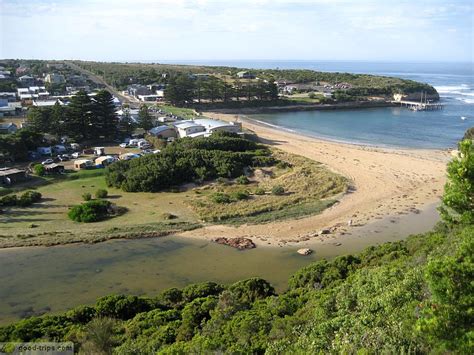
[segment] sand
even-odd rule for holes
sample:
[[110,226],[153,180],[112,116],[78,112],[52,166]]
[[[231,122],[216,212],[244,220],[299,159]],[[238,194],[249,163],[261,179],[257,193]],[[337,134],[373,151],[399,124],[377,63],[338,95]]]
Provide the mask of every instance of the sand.
[[[212,239],[216,237],[249,237],[258,245],[280,245],[313,239],[321,241],[326,238],[350,232],[351,229],[388,216],[396,216],[416,212],[438,201],[443,191],[443,187],[446,181],[446,165],[450,158],[449,151],[414,149],[388,149],[331,142],[299,135],[264,125],[248,119],[240,119],[243,123],[243,127],[256,133],[264,143],[294,154],[298,154],[322,163],[329,169],[352,180],[353,190],[343,196],[338,203],[320,214],[296,220],[289,220],[259,225],[243,225],[239,226],[213,225],[179,235],[203,239]],[[236,116],[217,113],[206,113],[206,117],[217,118],[230,121],[236,120]],[[316,236],[322,229],[328,229],[332,232],[326,236]]]

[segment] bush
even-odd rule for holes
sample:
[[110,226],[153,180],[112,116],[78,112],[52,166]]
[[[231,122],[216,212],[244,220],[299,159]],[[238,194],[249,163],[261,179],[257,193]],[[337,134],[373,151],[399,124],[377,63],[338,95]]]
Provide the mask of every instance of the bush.
[[264,189],[259,187],[260,188],[256,188],[254,192],[255,195],[263,195],[267,192]]
[[84,193],[82,196],[83,200],[85,201],[89,201],[93,198],[92,197],[91,193]]
[[249,197],[249,193],[246,191],[236,191],[231,194],[231,198],[234,200],[244,200],[248,198]]
[[33,168],[34,174],[40,176],[44,176],[46,172],[46,168],[41,164],[36,164]]
[[24,193],[23,193],[17,201],[17,205],[23,207],[29,206],[35,203],[40,201],[42,197],[41,193],[34,191],[28,191]]
[[7,195],[9,196],[5,196],[0,199],[0,205],[3,206],[16,206],[17,204],[18,199],[16,195]]
[[275,195],[283,195],[285,192],[284,188],[280,185],[277,185],[272,188],[272,194]]
[[232,201],[229,195],[224,193],[214,193],[211,197],[212,201],[216,203],[223,204],[229,203],[232,202]]
[[250,181],[249,180],[247,177],[248,176],[243,175],[241,176],[239,176],[236,180],[237,183],[243,185],[249,184]]
[[108,191],[105,189],[98,189],[95,193],[95,197],[101,199],[106,198],[108,195]]
[[84,223],[96,222],[104,219],[110,215],[109,210],[111,206],[111,202],[104,200],[91,200],[93,201],[88,201],[80,205],[73,206],[69,212],[68,217],[72,220],[78,222],[86,222]]

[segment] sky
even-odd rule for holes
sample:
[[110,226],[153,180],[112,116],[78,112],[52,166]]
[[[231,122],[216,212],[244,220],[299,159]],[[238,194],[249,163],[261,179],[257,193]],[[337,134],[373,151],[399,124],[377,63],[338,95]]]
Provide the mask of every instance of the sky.
[[474,16],[472,1],[456,0],[222,0],[60,0],[55,1],[35,0],[0,0],[0,58],[71,59],[110,61],[263,60],[340,60],[473,62]]

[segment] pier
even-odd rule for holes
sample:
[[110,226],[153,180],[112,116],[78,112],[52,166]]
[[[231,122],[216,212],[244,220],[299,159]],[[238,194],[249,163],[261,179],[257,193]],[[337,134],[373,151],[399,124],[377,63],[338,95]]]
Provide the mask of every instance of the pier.
[[410,110],[417,111],[438,110],[443,109],[443,105],[440,103],[422,102],[410,101],[403,100],[399,101],[390,101],[395,104],[399,104],[403,107],[408,107]]

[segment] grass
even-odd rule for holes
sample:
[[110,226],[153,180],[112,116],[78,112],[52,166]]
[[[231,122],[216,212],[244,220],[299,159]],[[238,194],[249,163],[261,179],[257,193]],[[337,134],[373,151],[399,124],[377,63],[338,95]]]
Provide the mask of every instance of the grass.
[[[347,190],[348,184],[346,179],[327,170],[318,163],[305,158],[274,150],[274,155],[279,159],[288,163],[262,169],[257,169],[252,176],[248,185],[232,184],[216,184],[196,189],[194,197],[189,201],[189,205],[199,216],[203,220],[207,222],[213,222],[239,224],[246,223],[262,223],[280,219],[296,218],[321,212],[325,208],[334,203],[334,196],[343,193]],[[226,203],[218,203],[214,197],[218,193],[231,196],[239,191],[247,191],[251,193],[248,199]],[[280,196],[271,194],[272,188],[279,185],[284,188],[285,193]],[[263,189],[266,193],[262,195],[254,193]]]
[[[120,238],[137,238],[162,236],[201,227],[200,221],[238,225],[245,223],[265,223],[278,220],[292,219],[319,213],[336,201],[335,197],[347,190],[348,182],[344,178],[329,171],[318,163],[302,157],[274,150],[275,157],[284,162],[274,166],[255,170],[249,178],[249,183],[244,185],[232,181],[226,182],[221,181],[208,184],[190,190],[178,192],[142,193],[128,193],[118,189],[106,187],[102,170],[85,170],[56,177],[50,177],[22,185],[22,189],[33,188],[42,194],[44,200],[29,207],[5,207],[4,212],[0,214],[0,247],[6,247],[67,244],[80,242],[91,243]],[[125,214],[95,223],[79,223],[71,221],[67,216],[70,207],[83,203],[82,194],[89,193],[93,196],[98,189],[108,189],[108,200],[127,209]],[[212,198],[217,193],[229,194],[230,199],[229,203],[218,203]],[[275,195],[271,193],[273,187],[279,185],[284,188],[284,195]]]
[[168,113],[184,118],[189,119],[196,118],[196,113],[194,109],[177,107],[171,105],[159,104],[157,107]]

